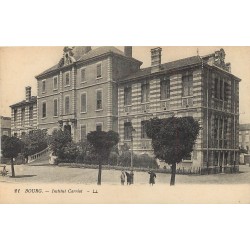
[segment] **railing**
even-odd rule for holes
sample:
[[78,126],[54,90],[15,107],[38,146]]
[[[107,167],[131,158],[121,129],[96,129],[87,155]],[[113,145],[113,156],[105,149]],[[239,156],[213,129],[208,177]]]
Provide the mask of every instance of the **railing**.
[[186,107],[193,106],[193,97],[182,97],[182,107]]
[[127,112],[131,112],[131,107],[132,109],[131,105],[129,106],[124,106],[124,112],[129,113]]
[[141,144],[141,148],[144,149],[151,149],[151,140],[143,140],[142,138]]
[[35,154],[28,157],[28,163],[30,163],[40,158],[49,152],[49,147],[47,147],[47,148]]
[[162,100],[161,103],[161,109],[165,110],[169,110],[170,106],[170,100]]
[[143,103],[145,104],[141,104],[141,110],[142,112],[146,112],[150,110],[150,104],[148,103]]

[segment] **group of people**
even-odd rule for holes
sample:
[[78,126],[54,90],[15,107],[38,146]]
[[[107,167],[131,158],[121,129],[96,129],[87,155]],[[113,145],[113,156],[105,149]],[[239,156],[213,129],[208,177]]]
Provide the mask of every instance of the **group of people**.
[[[134,183],[134,173],[132,169],[130,172],[131,173],[122,170],[120,178],[121,180],[121,185],[125,185],[124,184],[127,178],[127,185],[135,184]],[[156,173],[155,175],[154,171],[150,171],[148,172],[149,176],[149,184],[153,186],[155,183]]]
[[127,177],[127,185],[130,185],[134,183],[134,173],[132,169],[130,172],[130,173],[122,171],[120,178],[121,180],[121,185],[125,185],[124,184]]

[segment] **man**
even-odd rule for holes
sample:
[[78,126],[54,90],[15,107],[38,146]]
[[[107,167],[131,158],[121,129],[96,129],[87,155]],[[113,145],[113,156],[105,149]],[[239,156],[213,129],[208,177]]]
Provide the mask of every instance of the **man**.
[[123,170],[121,173],[120,180],[121,178],[121,185],[124,185],[125,181],[125,174]]
[[149,171],[148,173],[150,176],[149,180],[149,184],[153,186],[155,183],[156,174],[152,171]]

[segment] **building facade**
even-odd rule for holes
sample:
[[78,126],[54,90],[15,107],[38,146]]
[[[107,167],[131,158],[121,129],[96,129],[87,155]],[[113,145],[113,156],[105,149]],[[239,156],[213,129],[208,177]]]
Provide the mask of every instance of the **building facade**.
[[75,141],[84,139],[89,131],[98,130],[113,130],[118,132],[118,85],[117,80],[139,70],[141,62],[132,57],[132,47],[126,47],[124,53],[114,47],[102,47],[92,50],[91,47],[64,47],[63,55],[58,64],[36,76],[37,79],[38,129],[48,129],[49,133],[59,127],[71,131],[72,136]]
[[25,94],[26,98],[22,101],[17,103],[10,106],[11,108],[11,135],[13,136],[20,137],[31,131],[35,129],[37,129],[37,97],[35,96],[31,96],[31,88],[32,87],[28,86],[25,89]]
[[145,121],[153,117],[164,118],[175,116],[183,117],[186,116],[193,116],[200,124],[202,128],[198,137],[195,147],[191,156],[183,161],[180,165],[184,167],[204,167],[215,166],[238,165],[239,159],[239,142],[238,138],[239,124],[239,85],[240,79],[231,74],[230,64],[224,63],[225,53],[223,49],[212,54],[203,57],[195,56],[164,64],[161,63],[161,48],[156,48],[151,50],[151,67],[140,70],[119,81],[118,96],[118,113],[119,111],[118,129],[121,139],[120,145],[126,144],[130,147],[133,147],[134,152],[152,154],[151,140],[147,138],[145,127]]
[[250,135],[250,124],[240,124],[239,133],[239,144],[240,148],[241,148],[247,151],[247,153],[250,153],[250,137],[249,139]]
[[11,118],[9,117],[0,116],[1,119],[0,120],[1,136],[5,135],[7,136],[11,136]]
[[192,155],[184,160],[180,165],[184,167],[202,167],[234,165],[238,166],[239,158],[239,85],[240,79],[232,74],[230,63],[225,63],[225,51],[222,49],[206,56],[195,56],[167,63],[161,63],[161,55],[162,49],[158,47],[151,50],[151,67],[141,69],[142,62],[132,58],[132,46],[126,46],[123,52],[114,47],[100,47],[94,50],[86,47],[64,47],[63,55],[57,64],[36,76],[37,82],[37,98],[30,95],[30,89],[26,87],[26,100],[11,106],[12,110],[11,122],[12,134],[19,136],[34,128],[45,129],[50,133],[55,129],[61,128],[70,131],[74,140],[78,141],[86,138],[87,133],[94,130],[113,130],[119,133],[121,138],[119,146],[127,145],[137,154],[146,153],[152,155],[151,140],[147,137],[145,129],[145,121],[153,117],[164,118],[175,116],[193,116],[200,124],[202,128],[197,139]]

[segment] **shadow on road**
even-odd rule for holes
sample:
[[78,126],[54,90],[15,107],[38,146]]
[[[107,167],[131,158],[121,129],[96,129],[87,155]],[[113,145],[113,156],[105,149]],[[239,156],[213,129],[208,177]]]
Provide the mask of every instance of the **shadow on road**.
[[30,177],[34,177],[38,175],[19,175],[14,177],[10,176],[10,178],[21,178]]

